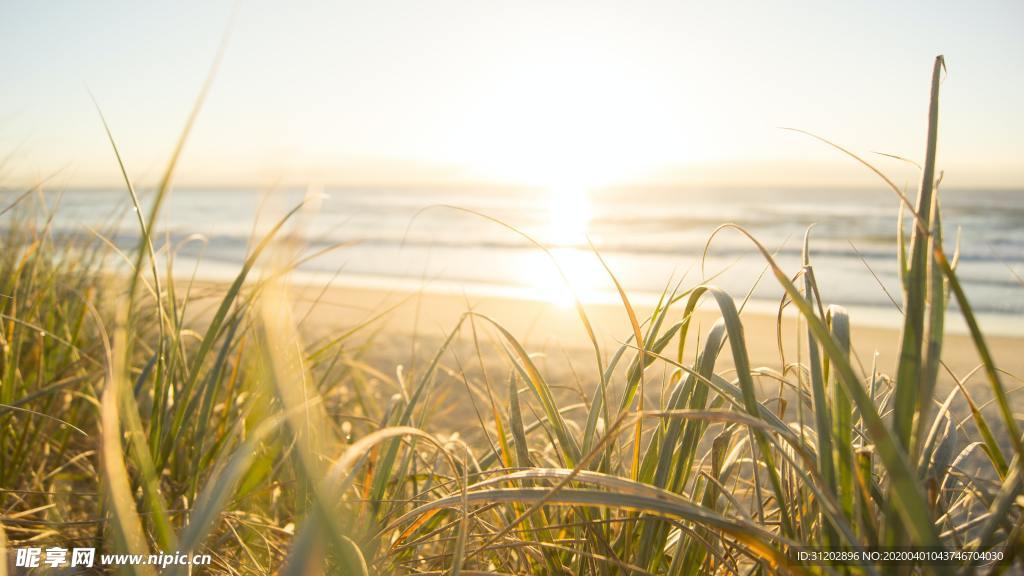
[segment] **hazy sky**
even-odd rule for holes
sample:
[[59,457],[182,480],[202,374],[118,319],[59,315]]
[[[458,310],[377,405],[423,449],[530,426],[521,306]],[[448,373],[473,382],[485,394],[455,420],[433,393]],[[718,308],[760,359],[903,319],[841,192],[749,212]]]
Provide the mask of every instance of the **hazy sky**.
[[[921,158],[930,67],[935,54],[945,53],[950,71],[944,82],[940,159],[951,185],[1024,187],[1024,2],[863,2],[773,1],[738,2],[411,0],[265,2],[241,0],[223,64],[182,160],[179,183],[252,184],[323,182],[448,182],[494,180],[545,184],[622,182],[847,185],[872,181],[859,167],[805,137],[776,129],[790,125],[821,133],[859,152],[881,151]],[[34,2],[4,2],[0,11],[0,163],[0,185],[23,185],[59,171],[53,182],[72,186],[117,183],[117,168],[88,95],[91,89],[105,112],[135,180],[152,183],[165,162],[210,65],[232,9],[232,2]],[[894,161],[878,160],[903,182],[913,182],[913,173]]]

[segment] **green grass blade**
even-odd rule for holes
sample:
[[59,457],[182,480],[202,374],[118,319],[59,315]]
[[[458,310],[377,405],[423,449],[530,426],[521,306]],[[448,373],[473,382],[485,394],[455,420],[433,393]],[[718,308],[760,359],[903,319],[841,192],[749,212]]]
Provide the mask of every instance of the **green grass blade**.
[[865,426],[877,450],[888,473],[893,503],[897,512],[906,524],[911,536],[916,543],[923,546],[940,546],[940,541],[931,520],[931,515],[914,473],[902,448],[882,420],[853,370],[841,347],[807,301],[774,260],[766,248],[741,227],[727,224],[718,229],[733,228],[748,238],[771,266],[776,279],[788,295],[814,333],[837,374],[837,380],[844,386],[864,420]]

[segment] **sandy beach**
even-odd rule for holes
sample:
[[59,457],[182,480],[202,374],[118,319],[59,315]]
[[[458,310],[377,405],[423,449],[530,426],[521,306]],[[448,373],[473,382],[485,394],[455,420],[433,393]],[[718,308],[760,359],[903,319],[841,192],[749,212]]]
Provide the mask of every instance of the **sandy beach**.
[[[564,371],[566,358],[573,360],[573,370],[582,375],[593,362],[592,348],[575,308],[545,302],[492,296],[466,295],[379,289],[334,285],[329,287],[291,284],[288,295],[295,304],[295,318],[302,321],[303,333],[312,340],[337,335],[374,318],[361,332],[372,333],[389,348],[410,351],[388,359],[394,364],[408,359],[415,338],[419,357],[428,357],[466,311],[471,309],[500,323],[531,353],[543,358],[541,364],[556,376]],[[898,330],[860,322],[855,312],[851,314],[854,364],[865,376],[871,372],[873,360],[879,374],[892,374],[900,347]],[[976,348],[967,333],[949,330],[943,346],[943,360],[948,370],[941,370],[939,394],[949,390],[954,383],[950,372],[963,380],[982,402],[989,397],[988,385],[980,371],[972,373],[979,364]],[[781,371],[776,316],[763,311],[763,306],[741,312],[751,365]],[[605,359],[612,355],[632,330],[622,305],[593,303],[584,305]],[[1024,373],[1024,336],[986,336],[986,341],[1000,369],[1004,372],[1004,386],[1011,391],[1022,382],[1016,377]],[[698,338],[703,339],[719,314],[705,306],[697,312],[695,328],[690,330],[687,346],[691,353]],[[784,315],[782,341],[787,362],[796,361],[798,354],[796,333],[797,325],[794,315]],[[206,300],[223,288],[216,284],[202,284],[194,290]],[[638,306],[636,312],[641,320],[651,313],[650,307]],[[678,302],[672,320],[679,321],[684,303]],[[726,350],[720,359],[724,366],[731,365],[731,355]],[[390,374],[394,367],[380,366]],[[893,319],[900,318],[894,309]]]

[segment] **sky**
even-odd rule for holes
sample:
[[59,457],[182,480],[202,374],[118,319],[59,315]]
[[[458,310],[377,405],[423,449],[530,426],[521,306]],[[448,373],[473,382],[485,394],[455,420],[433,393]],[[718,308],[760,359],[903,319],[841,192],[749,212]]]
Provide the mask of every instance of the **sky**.
[[934,55],[945,54],[949,70],[943,82],[939,161],[949,186],[1024,187],[1024,33],[1024,2],[952,2],[686,1],[460,0],[125,2],[3,1],[0,6],[0,186],[22,186],[44,181],[57,186],[115,186],[121,177],[89,92],[105,113],[133,180],[145,186],[159,178],[228,28],[225,54],[179,167],[175,182],[194,185],[365,184],[451,185],[474,182],[600,186],[616,184],[854,186],[876,181],[862,168],[810,138],[778,129],[784,125],[812,131],[876,160],[901,183],[916,185],[911,166],[872,153],[885,152],[919,160],[923,156],[929,79]]

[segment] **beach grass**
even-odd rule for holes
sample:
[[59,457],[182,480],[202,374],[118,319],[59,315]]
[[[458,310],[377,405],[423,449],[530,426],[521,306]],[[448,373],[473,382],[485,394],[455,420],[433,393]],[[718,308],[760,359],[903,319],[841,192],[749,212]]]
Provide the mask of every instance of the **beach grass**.
[[[706,284],[668,288],[649,317],[641,317],[607,265],[630,327],[615,350],[601,349],[583,303],[574,308],[592,349],[592,369],[579,388],[582,401],[568,401],[560,390],[575,384],[551,380],[534,355],[498,317],[467,309],[424,362],[383,366],[368,360],[380,344],[376,317],[315,338],[305,332],[289,292],[288,273],[305,259],[297,205],[254,242],[235,279],[217,292],[216,304],[199,309],[198,286],[174,271],[175,250],[155,233],[187,128],[156,191],[142,203],[114,146],[127,186],[126,207],[137,216],[140,242],[125,253],[102,231],[68,238],[51,231],[55,203],[40,201],[41,189],[27,190],[5,207],[0,273],[0,547],[94,546],[107,552],[210,554],[210,567],[169,566],[167,573],[267,574],[576,574],[889,573],[894,567],[835,559],[814,565],[798,557],[801,550],[940,549],[1003,553],[1003,561],[983,568],[996,573],[1022,569],[1024,441],[1004,379],[956,274],[956,255],[943,240],[936,159],[942,57],[934,61],[925,156],[917,199],[912,199],[865,160],[834,146],[877,173],[901,201],[894,219],[903,287],[898,367],[890,376],[854,359],[850,313],[818,294],[809,230],[801,270],[783,270],[755,236],[726,223],[707,242],[711,252],[719,234],[743,235],[785,294],[777,323],[781,339],[782,308],[797,310],[799,357],[780,356],[776,367],[751,366],[742,314],[745,298]],[[942,359],[946,319],[962,313],[996,409],[986,410]],[[479,423],[472,438],[453,435],[443,420],[443,389],[465,391],[468,420]],[[958,558],[936,563],[908,562],[898,569],[908,573],[968,573],[982,565]],[[720,319],[693,340],[695,310],[710,302]],[[936,397],[940,377],[955,382],[948,396]],[[121,569],[143,575],[162,571],[140,564]],[[766,397],[764,382],[780,391]]]

